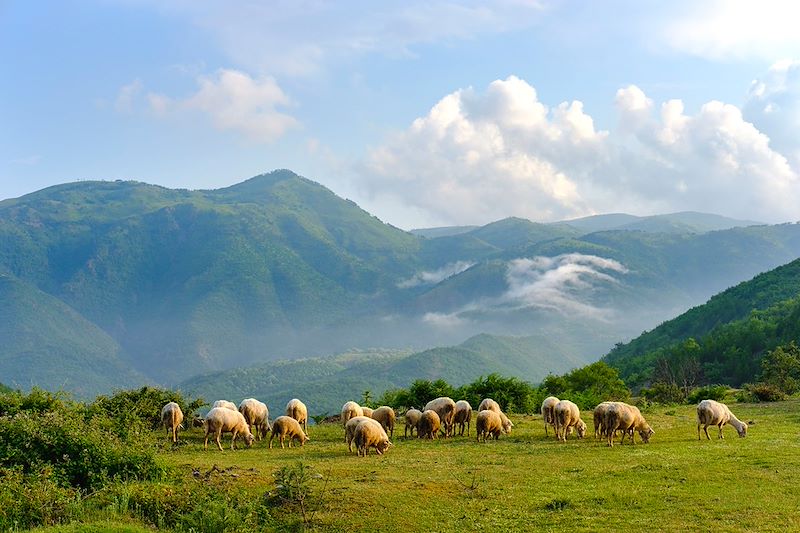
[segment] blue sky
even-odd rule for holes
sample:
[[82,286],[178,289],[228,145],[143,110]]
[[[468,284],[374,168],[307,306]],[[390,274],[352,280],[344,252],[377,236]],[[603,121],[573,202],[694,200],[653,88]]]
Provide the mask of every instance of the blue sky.
[[800,36],[793,26],[800,12],[789,3],[766,1],[591,2],[510,0],[494,2],[261,2],[118,0],[31,2],[0,2],[0,61],[4,72],[0,95],[0,199],[16,197],[53,184],[85,179],[134,179],[170,187],[219,188],[276,168],[288,168],[326,185],[386,221],[405,228],[455,224],[479,224],[512,215],[548,221],[606,212],[645,214],[695,210],[771,222],[800,220]]

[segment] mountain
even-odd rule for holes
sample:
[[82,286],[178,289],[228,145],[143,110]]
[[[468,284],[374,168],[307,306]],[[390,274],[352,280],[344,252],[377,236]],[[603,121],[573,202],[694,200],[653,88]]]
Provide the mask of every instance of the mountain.
[[212,402],[223,397],[237,401],[253,395],[264,401],[277,415],[290,398],[301,396],[312,414],[325,413],[337,413],[346,399],[360,399],[363,392],[369,390],[374,399],[388,389],[407,386],[417,379],[443,379],[456,386],[473,381],[492,372],[516,376],[533,381],[540,381],[550,372],[563,372],[585,363],[585,359],[577,358],[552,341],[541,337],[507,338],[482,334],[474,337],[457,346],[431,349],[415,353],[392,351],[346,353],[332,357],[273,362],[263,365],[206,374],[183,382],[178,386],[189,395],[201,396]]
[[0,274],[0,334],[3,344],[0,371],[5,384],[18,388],[28,388],[33,385],[52,390],[69,390],[79,397],[91,397],[101,392],[128,386],[132,383],[148,383],[147,378],[131,369],[121,357],[121,348],[114,339],[59,300],[11,276]]
[[466,233],[479,227],[480,226],[448,226],[446,227],[420,228],[410,230],[410,233],[421,237],[430,238],[435,238],[452,236]]
[[698,346],[692,345],[693,354],[702,365],[703,373],[702,379],[707,382],[722,382],[735,385],[754,380],[759,368],[758,364],[765,351],[792,340],[800,341],[800,260],[796,260],[728,289],[714,296],[705,304],[695,307],[624,344],[620,343],[604,357],[605,361],[619,369],[621,376],[632,385],[642,385],[652,380],[657,359],[673,360],[686,355],[685,342],[694,338]]
[[682,212],[670,214],[640,217],[624,214],[618,214],[598,215],[565,221],[557,224],[571,226],[587,233],[614,230],[643,231],[654,233],[705,233],[711,231],[725,230],[737,227],[744,227],[764,224],[759,222],[734,219],[712,214],[693,212]]
[[[69,183],[0,202],[0,274],[7,275],[28,307],[0,330],[0,366],[12,373],[0,376],[6,384],[25,387],[37,383],[79,389],[84,393],[146,381],[169,386],[201,374],[295,358],[310,358],[379,346],[416,352],[438,346],[454,346],[477,334],[558,339],[559,351],[581,361],[598,358],[620,340],[629,338],[735,284],[800,256],[800,225],[740,227],[707,232],[587,231],[568,224],[540,224],[516,217],[434,239],[411,234],[383,222],[319,184],[283,169],[217,190],[174,190],[132,181]],[[75,368],[68,381],[56,382],[19,363],[33,354],[50,362],[50,368]],[[86,343],[64,340],[56,351],[48,343],[68,329]],[[701,224],[694,215],[666,216],[671,224]],[[614,215],[603,223],[632,224],[630,216]],[[719,217],[697,215],[708,224]],[[16,342],[24,334],[28,344]]]

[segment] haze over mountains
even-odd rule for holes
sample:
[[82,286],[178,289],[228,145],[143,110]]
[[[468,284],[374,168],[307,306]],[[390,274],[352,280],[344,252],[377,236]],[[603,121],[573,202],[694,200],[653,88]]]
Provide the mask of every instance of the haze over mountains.
[[[704,301],[712,294],[800,256],[800,225],[766,226],[693,212],[659,216],[606,215],[546,225],[512,217],[477,228],[440,228],[407,232],[386,224],[324,187],[284,169],[252,178],[235,186],[211,191],[176,190],[135,182],[73,182],[0,203],[0,374],[4,383],[21,387],[63,388],[83,396],[144,382],[172,385],[201,374],[250,365],[268,365],[271,360],[332,355],[354,349],[402,349],[402,359],[432,346],[457,345],[483,332],[507,338],[481,344],[505,352],[497,356],[498,368],[517,368],[525,380],[598,359],[616,343]],[[416,368],[423,378],[438,360],[429,353]],[[525,350],[507,348],[513,335],[542,341],[527,342]],[[519,360],[498,363],[509,353]],[[459,358],[440,359],[455,365]]]

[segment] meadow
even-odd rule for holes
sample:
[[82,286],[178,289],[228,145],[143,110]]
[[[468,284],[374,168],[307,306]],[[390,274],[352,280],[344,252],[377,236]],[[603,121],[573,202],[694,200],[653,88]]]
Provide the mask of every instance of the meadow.
[[[713,440],[697,439],[694,406],[657,406],[643,411],[656,433],[648,444],[606,446],[592,437],[591,413],[581,413],[589,427],[587,439],[559,443],[551,436],[545,437],[541,416],[514,416],[514,433],[491,442],[476,443],[473,424],[471,436],[432,441],[404,438],[402,422],[395,429],[394,446],[382,457],[371,453],[366,459],[347,452],[340,425],[328,424],[308,427],[312,440],[303,447],[267,449],[266,441],[256,442],[252,448],[230,451],[230,439],[223,440],[224,451],[203,448],[202,429],[183,431],[178,445],[169,444],[161,431],[158,454],[176,473],[169,481],[144,483],[140,489],[179,499],[187,487],[202,485],[215,491],[236,491],[235,497],[263,501],[267,493],[275,490],[275,470],[303,462],[317,474],[307,482],[313,489],[304,506],[311,517],[305,524],[298,504],[267,506],[261,525],[264,530],[373,531],[594,531],[610,529],[625,531],[665,530],[670,531],[777,531],[800,530],[800,493],[796,490],[800,467],[800,400],[763,404],[730,404],[737,417],[752,424],[746,439],[739,439],[734,429],[726,425],[724,441],[716,439],[716,427],[709,430]],[[149,529],[121,512],[128,510],[118,503],[115,508],[88,514],[82,522],[40,531],[141,531]],[[215,529],[207,523],[199,523],[195,530]],[[225,518],[224,503],[215,516]],[[208,506],[221,506],[215,498]]]

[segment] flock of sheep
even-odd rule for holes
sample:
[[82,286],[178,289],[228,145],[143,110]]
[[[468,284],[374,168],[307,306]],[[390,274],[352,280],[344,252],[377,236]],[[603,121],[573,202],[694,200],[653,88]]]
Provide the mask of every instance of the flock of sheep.
[[[310,439],[307,433],[308,410],[301,400],[293,399],[287,404],[285,414],[276,418],[270,424],[268,406],[257,400],[250,398],[242,401],[238,407],[234,403],[224,400],[216,401],[202,423],[205,430],[204,449],[207,449],[209,437],[213,435],[219,449],[223,450],[220,440],[222,433],[232,433],[231,449],[235,449],[235,440],[241,435],[248,447],[270,433],[269,449],[275,437],[284,448],[284,440],[290,448],[295,439],[302,445]],[[352,452],[353,443],[359,456],[366,456],[372,447],[381,455],[390,448],[397,417],[394,408],[383,406],[373,410],[348,400],[342,407],[341,417],[348,449]],[[404,413],[405,426],[404,435],[413,437],[415,430],[418,438],[436,439],[439,433],[446,437],[469,434],[473,407],[465,400],[456,402],[447,396],[428,401],[423,410],[410,409]],[[609,446],[613,446],[613,439],[618,432],[622,433],[621,444],[627,435],[634,444],[636,432],[646,444],[654,432],[637,407],[621,402],[602,402],[593,411],[595,438],[605,438]],[[575,403],[550,396],[543,401],[541,409],[546,435],[549,425],[553,427],[557,440],[563,441],[574,432],[583,439],[587,428]],[[731,424],[742,438],[746,436],[748,426],[733,415],[727,405],[711,400],[702,400],[697,407],[697,431],[699,440],[701,425],[709,440],[708,427],[714,425],[719,427],[719,438],[723,438],[722,427],[726,424]],[[479,405],[475,424],[477,442],[492,437],[497,440],[501,434],[510,434],[514,425],[494,400],[486,398]],[[177,442],[177,430],[182,427],[183,415],[178,403],[170,402],[161,409],[162,421],[173,442]]]

